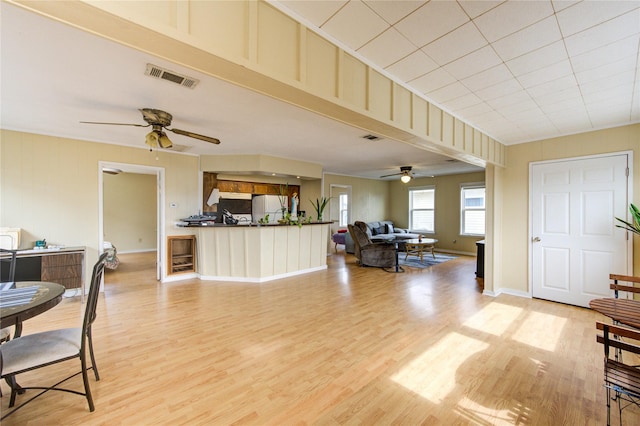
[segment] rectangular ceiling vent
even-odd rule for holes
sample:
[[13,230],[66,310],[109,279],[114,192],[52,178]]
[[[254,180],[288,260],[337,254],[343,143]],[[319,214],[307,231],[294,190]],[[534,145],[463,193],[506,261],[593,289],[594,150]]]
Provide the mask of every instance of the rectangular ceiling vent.
[[372,141],[380,140],[381,138],[381,137],[370,134],[368,134],[361,137],[363,138]]
[[147,64],[145,74],[146,75],[165,80],[193,89],[199,82],[199,80],[194,78],[179,74],[174,72],[157,66],[152,64]]

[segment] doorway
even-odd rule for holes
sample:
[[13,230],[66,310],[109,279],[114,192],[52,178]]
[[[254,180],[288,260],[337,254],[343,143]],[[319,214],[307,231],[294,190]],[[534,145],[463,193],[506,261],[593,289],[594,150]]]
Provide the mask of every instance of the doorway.
[[[156,167],[127,164],[121,163],[99,162],[99,247],[103,249],[105,241],[105,229],[106,216],[109,212],[114,210],[113,206],[106,206],[105,201],[113,202],[113,198],[105,198],[105,174],[116,174],[131,175],[129,181],[135,184],[136,181],[143,182],[149,182],[148,177],[152,178],[151,185],[146,184],[144,191],[153,191],[144,201],[146,210],[139,212],[135,212],[135,204],[140,201],[140,197],[132,202],[124,200],[131,212],[131,217],[124,217],[120,219],[124,221],[137,217],[138,225],[136,234],[133,238],[138,240],[142,247],[151,245],[148,240],[155,239],[155,248],[156,268],[156,280],[161,280],[163,276],[163,259],[165,258],[166,248],[164,244],[164,213],[163,209],[164,189],[164,169]],[[129,250],[136,245],[136,241],[127,241]],[[143,229],[153,227],[153,229]]]
[[350,223],[351,211],[351,191],[352,189],[350,185],[344,185],[330,184],[330,198],[331,196],[330,207],[331,233],[335,233],[340,228],[346,228],[348,223]]
[[530,167],[530,215],[531,221],[530,250],[530,272],[533,297],[586,307],[591,299],[610,296],[609,273],[628,274],[631,263],[631,241],[624,230],[615,227],[615,217],[626,217],[630,194],[629,177],[632,152],[537,163],[532,163]]

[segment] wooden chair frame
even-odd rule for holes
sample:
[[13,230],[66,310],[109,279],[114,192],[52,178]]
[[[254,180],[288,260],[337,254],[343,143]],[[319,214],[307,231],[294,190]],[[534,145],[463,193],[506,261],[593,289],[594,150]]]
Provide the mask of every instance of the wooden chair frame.
[[[597,336],[597,342],[604,344],[604,379],[607,397],[607,425],[610,425],[611,399],[617,400],[620,422],[622,426],[622,411],[630,405],[640,406],[640,369],[636,366],[625,364],[620,360],[610,359],[610,348],[640,354],[640,345],[636,342],[640,341],[640,330],[632,329],[625,327],[597,322],[597,329],[602,330],[603,334]],[[637,341],[633,342],[620,340],[620,336]]]

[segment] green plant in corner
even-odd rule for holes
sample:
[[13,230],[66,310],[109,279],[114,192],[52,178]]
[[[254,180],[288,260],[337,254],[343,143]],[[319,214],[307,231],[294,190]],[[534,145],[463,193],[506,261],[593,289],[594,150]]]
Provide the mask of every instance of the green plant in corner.
[[631,202],[629,209],[632,218],[632,222],[628,222],[620,218],[615,219],[623,224],[617,224],[616,227],[622,228],[635,234],[640,235],[640,210]]
[[317,216],[317,221],[321,223],[323,216],[323,212],[327,205],[331,197],[322,197],[318,198],[314,201],[310,200],[316,212]]

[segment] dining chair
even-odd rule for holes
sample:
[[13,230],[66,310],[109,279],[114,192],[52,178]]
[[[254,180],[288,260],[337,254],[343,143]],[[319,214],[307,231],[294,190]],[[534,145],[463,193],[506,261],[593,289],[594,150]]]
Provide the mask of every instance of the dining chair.
[[[88,370],[93,369],[96,381],[100,380],[95,360],[92,339],[92,325],[96,317],[96,309],[100,287],[104,271],[107,253],[103,253],[93,268],[91,281],[83,318],[82,327],[52,330],[28,335],[23,335],[4,344],[0,345],[0,378],[7,380],[11,387],[10,408],[15,405],[16,395],[23,390],[33,389],[42,391],[0,418],[2,420],[36,398],[50,390],[57,390],[85,396],[91,412],[95,410],[90,388],[88,376]],[[22,387],[17,385],[16,376],[22,373],[66,361],[79,357],[82,370],[48,387]],[[64,382],[82,373],[84,385],[84,392],[58,387]],[[92,365],[87,366],[87,348]]]
[[[15,282],[15,273],[17,258],[17,251],[8,249],[0,248],[0,254],[5,253],[9,253],[9,259],[8,263],[4,258],[0,263],[0,282]],[[10,327],[0,329],[0,344],[10,340]],[[9,265],[8,273],[6,275],[6,279],[2,279],[3,274],[2,273],[2,266],[6,264],[7,262]],[[0,396],[2,395],[0,392]]]
[[[610,285],[610,289],[614,290],[615,298],[619,298],[619,292],[622,291],[636,294],[640,294],[640,287],[635,287],[634,284],[640,284],[640,277],[623,275],[615,274],[610,274],[610,280],[614,281]],[[619,284],[620,281],[630,283],[632,284],[630,285]]]
[[597,322],[597,329],[602,330],[603,334],[597,336],[597,341],[604,345],[604,378],[607,400],[607,425],[610,425],[611,399],[617,400],[620,423],[622,426],[622,411],[631,405],[640,406],[640,370],[637,366],[626,364],[620,360],[612,359],[610,355],[610,348],[626,351],[636,354],[640,354],[640,345],[636,342],[619,340],[618,337],[623,337],[640,342],[640,330],[605,323]]

